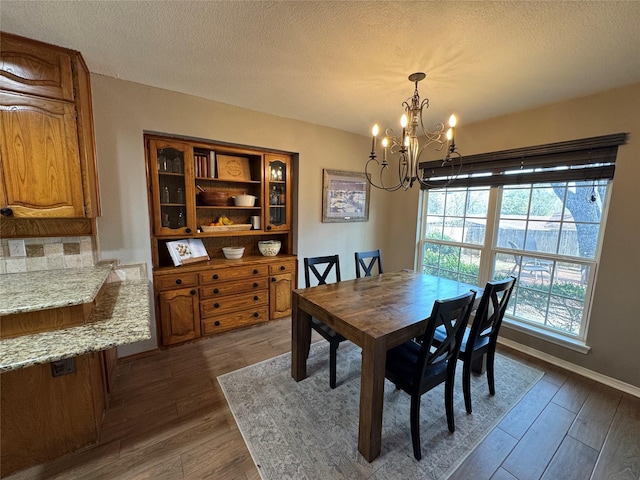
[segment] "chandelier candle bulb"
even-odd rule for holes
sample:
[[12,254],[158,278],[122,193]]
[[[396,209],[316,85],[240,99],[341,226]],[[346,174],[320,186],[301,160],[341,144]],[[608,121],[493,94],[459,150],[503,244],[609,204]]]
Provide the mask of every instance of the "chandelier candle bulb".
[[378,124],[374,124],[372,131],[373,136],[372,141],[372,146],[371,155],[373,159],[375,157],[376,149],[375,151],[376,138],[378,134],[379,130]]
[[[449,124],[450,128],[447,134],[447,138],[451,141],[451,146],[455,146],[455,129],[457,121],[457,120],[454,114],[452,114],[449,119]],[[449,131],[450,133],[450,138],[449,135]]]
[[389,140],[386,136],[382,141],[383,151],[383,164],[386,164],[387,160],[387,148],[389,144]]

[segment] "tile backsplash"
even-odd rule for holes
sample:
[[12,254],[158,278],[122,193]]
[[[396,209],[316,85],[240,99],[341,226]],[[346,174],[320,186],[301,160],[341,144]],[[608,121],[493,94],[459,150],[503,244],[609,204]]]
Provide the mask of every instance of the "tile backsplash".
[[26,255],[11,255],[8,239],[0,239],[0,274],[17,273],[30,271],[51,270],[70,268],[89,267],[94,265],[99,261],[97,248],[94,237],[87,236],[79,237],[56,237],[13,239],[24,241]]

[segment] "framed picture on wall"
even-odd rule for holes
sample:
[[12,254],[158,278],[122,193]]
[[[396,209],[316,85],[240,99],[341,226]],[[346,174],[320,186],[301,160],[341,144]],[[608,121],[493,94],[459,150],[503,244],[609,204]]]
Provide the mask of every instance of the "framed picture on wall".
[[370,186],[364,173],[323,169],[323,191],[322,222],[326,223],[347,222],[358,222],[369,221],[369,204]]

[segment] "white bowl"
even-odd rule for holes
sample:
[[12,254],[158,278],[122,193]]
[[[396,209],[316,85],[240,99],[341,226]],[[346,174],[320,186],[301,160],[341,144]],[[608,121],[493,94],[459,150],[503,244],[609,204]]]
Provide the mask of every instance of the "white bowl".
[[234,201],[235,206],[253,207],[255,203],[256,197],[252,195],[237,195],[232,197]]
[[260,253],[264,256],[276,256],[279,252],[281,248],[281,241],[271,240],[269,241],[259,241],[258,246]]
[[237,259],[242,258],[244,251],[245,247],[226,247],[222,248],[225,258],[230,259]]

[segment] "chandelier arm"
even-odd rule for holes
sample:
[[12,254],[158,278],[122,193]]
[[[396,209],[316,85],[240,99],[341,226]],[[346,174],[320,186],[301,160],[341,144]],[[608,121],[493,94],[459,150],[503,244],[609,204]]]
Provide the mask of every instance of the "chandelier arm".
[[[391,192],[396,191],[403,186],[400,183],[392,187],[388,187],[384,185],[383,176],[384,170],[388,168],[386,165],[382,165],[375,157],[369,159],[365,166],[365,175],[368,183],[374,187],[379,189],[384,190]],[[380,185],[376,183],[372,180],[373,176],[369,171],[369,164],[374,161],[380,168],[380,173],[379,177],[380,181]]]

